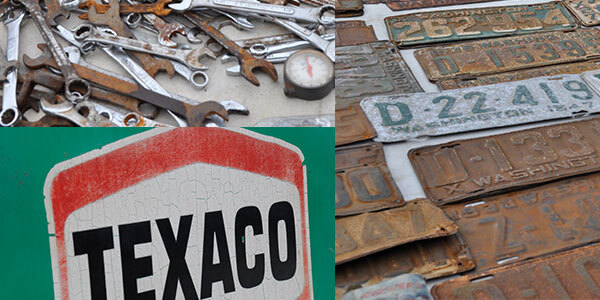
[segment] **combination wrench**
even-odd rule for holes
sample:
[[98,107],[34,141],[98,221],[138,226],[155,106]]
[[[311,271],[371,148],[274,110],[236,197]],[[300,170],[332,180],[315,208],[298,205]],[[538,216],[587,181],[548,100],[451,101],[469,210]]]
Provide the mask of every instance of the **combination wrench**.
[[68,59],[61,45],[59,44],[50,27],[47,23],[39,4],[38,0],[16,0],[22,4],[32,17],[39,30],[40,33],[48,45],[49,48],[56,61],[58,67],[61,71],[65,79],[65,94],[68,100],[74,103],[79,103],[89,98],[90,90],[90,86],[89,82],[81,78]]
[[[9,68],[6,77],[7,81],[3,83],[2,105],[2,109],[0,112],[0,126],[4,127],[13,126],[20,118],[20,113],[18,107],[16,95],[17,83],[17,68]],[[17,10],[6,16],[4,23],[8,31],[7,40],[6,61],[17,61],[18,56],[20,25],[25,15],[23,10]]]

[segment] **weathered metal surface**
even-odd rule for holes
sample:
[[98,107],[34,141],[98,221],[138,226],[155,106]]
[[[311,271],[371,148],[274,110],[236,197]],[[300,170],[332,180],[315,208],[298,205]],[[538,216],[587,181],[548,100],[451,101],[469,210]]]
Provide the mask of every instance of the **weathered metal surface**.
[[390,40],[401,46],[411,46],[443,42],[460,41],[468,39],[477,39],[526,34],[537,32],[574,29],[578,26],[567,10],[560,2],[547,3],[513,6],[474,8],[468,9],[425,12],[386,17],[385,22]]
[[[367,26],[364,21],[336,21],[336,25],[335,29],[336,33],[335,37],[336,47],[361,44],[373,42],[378,41],[376,36],[372,25]],[[336,57],[338,53],[336,50]]]
[[376,136],[375,130],[358,104],[354,104],[345,108],[335,109],[335,145],[337,146],[370,139]]
[[391,10],[396,11],[415,9],[431,7],[437,7],[463,4],[485,2],[494,1],[492,0],[363,0],[363,3],[370,4],[385,3]]
[[588,71],[590,72],[585,72],[581,74],[581,76],[586,83],[597,93],[600,95],[600,71]]
[[363,4],[361,0],[335,0],[335,14],[337,18],[352,17],[359,16],[363,15]]
[[588,26],[600,25],[600,2],[597,0],[563,0],[564,4],[583,25]]
[[408,155],[425,192],[432,201],[439,204],[446,204],[483,195],[518,189],[535,184],[546,182],[564,177],[588,173],[600,170],[600,117],[585,120],[535,128],[479,138],[455,141],[433,146],[428,146],[410,150]]
[[364,98],[373,95],[422,92],[423,91],[398,51],[392,43],[385,41],[380,41],[366,44],[336,47],[335,81],[336,89],[336,108],[344,108],[351,104],[357,103]]
[[403,274],[372,286],[354,290],[343,296],[343,300],[379,300],[383,299],[390,300],[416,299],[425,300],[430,300],[432,297],[429,292],[425,281],[422,276],[415,274]]
[[571,63],[540,67],[516,71],[488,75],[484,75],[473,78],[461,78],[441,80],[437,82],[438,87],[443,90],[455,89],[500,83],[505,82],[509,82],[547,76],[552,76],[564,74],[579,74],[588,71],[600,69],[600,60],[590,60],[592,61],[587,61]]
[[353,216],[336,218],[335,223],[335,263],[338,264],[350,261],[370,254],[414,241],[455,234],[459,228],[443,212],[427,199],[417,199],[408,203],[402,207],[375,212],[371,212]]
[[433,136],[535,122],[570,117],[581,111],[592,112],[600,112],[600,99],[583,80],[580,75],[570,75],[537,78],[528,80],[462,89],[412,95],[394,95],[369,97],[361,101],[361,106],[377,133],[376,142],[395,142],[425,136]]
[[442,277],[472,270],[475,266],[470,250],[458,233],[450,236],[418,241],[385,250],[335,267],[335,282],[336,298],[339,298],[349,290],[354,288],[370,286],[391,277],[406,273],[416,273],[427,279]]
[[393,179],[386,163],[382,145],[378,143],[369,142],[369,143],[341,147],[337,147],[335,152],[336,168],[335,180],[336,194],[335,198],[336,216],[343,216],[361,213],[371,211],[401,206],[405,204],[402,196]]
[[428,78],[432,81],[462,77],[470,78],[475,76],[491,74],[557,64],[589,60],[600,56],[600,31],[595,28],[581,28],[568,32],[552,32],[474,41],[415,50],[415,56],[424,70]]
[[600,243],[551,255],[520,264],[506,266],[482,273],[461,277],[443,282],[434,286],[431,291],[434,297],[439,300],[464,299],[566,299],[577,300],[598,299],[600,295]]

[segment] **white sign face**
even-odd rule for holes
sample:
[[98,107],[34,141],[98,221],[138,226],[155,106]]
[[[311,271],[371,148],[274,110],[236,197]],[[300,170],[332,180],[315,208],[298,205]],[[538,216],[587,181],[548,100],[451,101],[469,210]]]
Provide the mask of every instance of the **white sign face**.
[[56,299],[123,299],[139,297],[145,299],[312,299],[312,290],[305,178],[302,153],[295,147],[276,139],[241,130],[207,129],[155,130],[128,138],[55,166],[48,175],[45,190],[55,284]]

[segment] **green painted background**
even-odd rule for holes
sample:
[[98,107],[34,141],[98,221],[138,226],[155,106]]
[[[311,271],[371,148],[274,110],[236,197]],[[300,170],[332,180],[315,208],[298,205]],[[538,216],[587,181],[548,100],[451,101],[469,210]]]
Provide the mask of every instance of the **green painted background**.
[[[43,194],[43,186],[47,173],[56,163],[72,158],[128,136],[144,131],[145,129],[131,128],[11,128],[0,130],[0,291],[0,299],[53,299],[53,288],[48,233]],[[310,235],[315,299],[334,299],[334,176],[334,128],[250,128],[255,132],[279,138],[299,147],[304,154],[307,167]]]

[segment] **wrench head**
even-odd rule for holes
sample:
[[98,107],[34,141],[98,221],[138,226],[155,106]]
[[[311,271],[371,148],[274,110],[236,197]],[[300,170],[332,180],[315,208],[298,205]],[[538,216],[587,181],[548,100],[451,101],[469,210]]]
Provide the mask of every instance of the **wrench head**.
[[243,77],[256,86],[260,86],[260,84],[253,72],[255,69],[259,69],[268,74],[273,80],[273,81],[277,81],[278,79],[277,71],[272,63],[260,58],[250,57],[250,58],[241,60],[241,73]]
[[198,48],[194,49],[190,52],[186,58],[186,61],[188,65],[194,69],[199,70],[205,70],[208,68],[200,62],[200,59],[205,56],[207,56],[211,58],[216,59],[216,55],[210,50],[207,48],[202,47],[204,48]]
[[188,126],[197,127],[202,127],[209,116],[216,115],[220,117],[225,120],[228,120],[228,112],[226,108],[218,102],[212,101],[207,101],[194,105],[184,103],[186,110],[186,119],[188,123]]
[[159,28],[157,28],[159,31],[159,43],[164,46],[168,47],[175,48],[177,47],[177,43],[171,40],[171,37],[178,33],[183,35],[185,31],[185,27],[179,24],[171,23],[166,23],[165,25]]
[[191,8],[192,4],[192,0],[182,0],[181,2],[177,3],[173,3],[168,5],[169,7],[170,8],[178,12],[190,10],[188,9]]
[[223,100],[219,102],[219,103],[224,106],[229,114],[249,115],[250,112],[249,109],[242,104],[236,101],[232,100]]
[[32,58],[24,53],[22,59],[25,66],[32,69],[39,69],[48,66],[56,66],[54,59],[48,48],[47,44],[38,44],[37,47],[42,51],[41,55],[35,58]]

